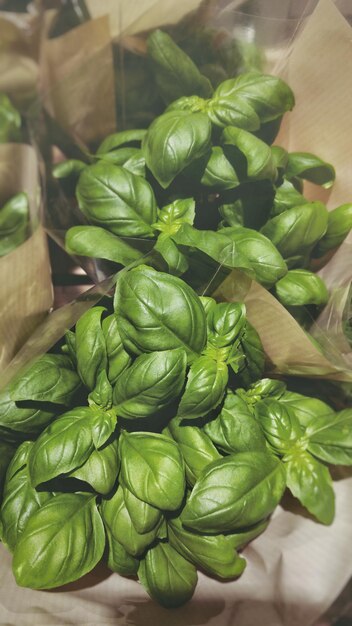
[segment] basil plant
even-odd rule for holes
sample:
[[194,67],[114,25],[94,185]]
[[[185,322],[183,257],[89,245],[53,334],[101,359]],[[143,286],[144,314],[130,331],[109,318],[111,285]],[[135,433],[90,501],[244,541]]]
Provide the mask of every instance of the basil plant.
[[264,530],[287,488],[320,523],[330,524],[334,516],[334,494],[328,464],[352,465],[352,410],[335,411],[322,401],[287,390],[283,381],[264,378],[264,352],[258,335],[246,318],[246,307],[240,302],[218,302],[210,297],[200,296],[181,278],[141,264],[118,275],[113,305],[91,307],[65,335],[61,353],[45,354],[0,394],[0,437],[3,496],[0,511],[1,539],[13,556],[13,571],[18,585],[35,589],[57,588],[89,573],[102,559],[112,571],[124,576],[138,578],[152,599],[170,609],[190,600],[197,584],[197,571],[225,580],[238,578],[247,565],[241,549]]

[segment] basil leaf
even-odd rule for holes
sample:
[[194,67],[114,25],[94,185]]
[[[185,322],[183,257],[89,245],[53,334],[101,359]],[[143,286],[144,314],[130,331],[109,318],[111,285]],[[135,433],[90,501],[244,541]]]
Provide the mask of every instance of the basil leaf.
[[8,467],[16,451],[16,447],[8,443],[0,440],[0,503],[1,500],[6,474]]
[[308,203],[306,199],[301,193],[299,193],[291,182],[285,179],[282,184],[277,188],[273,205],[271,212],[271,216],[273,217],[282,213],[287,210],[300,205]]
[[[265,353],[259,335],[253,326],[247,321],[246,323],[244,336],[241,339],[241,344],[240,348],[245,360],[245,365],[238,374],[238,379],[246,386],[248,386],[263,375],[265,362]],[[234,373],[238,373],[236,369]]]
[[149,237],[153,235],[152,225],[155,221],[157,216],[157,208],[154,193],[150,184],[141,177],[128,172],[125,168],[116,166],[112,164],[100,162],[85,168],[81,174],[76,189],[76,195],[80,208],[88,220],[109,230],[115,235],[129,237]]
[[206,322],[204,310],[196,294],[187,284],[177,277],[153,270],[145,266],[139,267],[123,274],[117,282],[115,297],[115,308],[118,316],[119,330],[123,343],[127,350],[135,354],[180,348],[184,349],[191,360],[203,350],[206,340]]
[[206,415],[220,403],[224,395],[228,379],[228,369],[226,363],[218,362],[207,356],[201,356],[192,363],[189,371],[185,390],[182,396],[177,413],[178,418],[194,419]]
[[48,402],[70,406],[73,401],[75,396],[81,385],[80,378],[74,370],[70,358],[64,355],[46,354],[37,360],[17,379],[10,385],[10,398],[16,402],[30,400],[44,402]]
[[282,381],[274,379],[267,378],[259,380],[251,384],[249,388],[246,392],[246,400],[252,403],[265,398],[270,398],[281,399],[286,390],[286,384]]
[[215,91],[213,96],[207,103],[205,109],[211,121],[214,125],[222,128],[231,125],[251,131],[257,130],[260,126],[260,121],[258,116],[250,103],[243,98],[234,98],[229,95],[227,87],[228,80],[219,85]]
[[109,381],[105,370],[102,370],[98,375],[96,385],[93,390],[88,396],[88,405],[93,408],[97,407],[98,408],[109,410],[112,406],[112,402],[113,392],[112,387]]
[[195,485],[182,514],[184,525],[198,532],[213,533],[227,532],[255,524],[270,515],[279,502],[283,494],[286,484],[283,464],[267,452],[242,452],[235,455],[226,457],[209,465]]
[[13,552],[20,537],[25,529],[27,523],[31,516],[43,505],[52,498],[52,494],[47,492],[38,492],[31,486],[27,469],[28,456],[33,445],[33,442],[24,442],[17,450],[9,466],[4,491],[2,504],[1,508],[0,519],[3,529],[2,534],[2,540],[11,552]]
[[193,224],[195,216],[195,202],[193,198],[180,198],[162,207],[158,214],[158,220],[155,225],[155,228],[163,233],[170,235],[174,234],[182,223]]
[[272,181],[277,177],[277,172],[270,147],[252,134],[240,128],[233,126],[229,126],[224,129],[221,140],[223,144],[234,146],[243,154],[246,159],[247,165],[247,177],[251,180],[261,180],[268,179]]
[[22,434],[39,434],[52,420],[55,416],[56,412],[54,407],[51,409],[46,406],[41,408],[39,403],[34,404],[28,403],[17,403],[12,400],[10,396],[10,389],[7,388],[0,393],[0,434],[3,429],[11,431],[16,440]]
[[302,438],[302,431],[299,422],[294,413],[288,406],[283,405],[278,401],[272,398],[268,398],[259,402],[255,406],[255,413],[263,430],[265,436],[271,448],[276,452],[280,454],[284,454],[290,450],[298,440]]
[[103,154],[99,155],[99,161],[111,163],[117,166],[124,166],[127,161],[134,156],[141,155],[141,151],[139,148],[131,147],[121,147],[123,148],[114,149],[107,152]]
[[269,519],[267,519],[253,526],[248,530],[241,531],[227,535],[232,547],[236,550],[241,549],[258,536],[266,529],[269,523]]
[[333,415],[328,415],[317,417],[309,423],[306,431],[306,435],[309,439],[308,450],[318,458],[328,463],[346,465],[352,465],[352,409],[345,409]]
[[180,251],[178,247],[172,239],[168,236],[162,233],[158,238],[154,248],[163,258],[166,262],[170,273],[177,276],[181,275],[187,271],[189,265],[188,264],[187,257]]
[[309,452],[300,449],[292,451],[285,459],[286,463],[287,486],[294,496],[298,498],[305,508],[317,518],[321,522],[325,524],[331,524],[334,518],[335,509],[334,500],[334,493],[332,485],[332,480],[328,470],[325,466],[314,459]]
[[124,494],[121,486],[119,486],[114,494],[107,500],[103,500],[101,507],[101,512],[102,518],[113,539],[119,542],[123,547],[131,556],[136,557],[144,553],[146,549],[155,539],[157,535],[157,528],[153,528],[151,531],[141,534],[137,532],[132,522],[124,500]]
[[85,386],[92,390],[95,388],[99,374],[107,368],[107,358],[104,335],[101,326],[101,320],[102,314],[107,310],[103,307],[95,306],[84,313],[76,323],[76,347],[77,369],[80,377]]
[[253,230],[238,226],[236,227],[227,227],[223,228],[219,231],[220,235],[228,237],[232,241],[239,253],[243,256],[254,271],[256,280],[265,286],[269,287],[286,274],[287,270],[286,264],[280,253],[267,237]]
[[244,304],[228,302],[223,302],[218,304],[210,310],[207,316],[208,328],[208,342],[218,348],[222,348],[230,346],[242,334],[246,320],[246,309]]
[[161,511],[136,497],[128,488],[123,485],[123,489],[124,501],[132,523],[137,532],[141,534],[147,533],[160,526],[162,515]]
[[100,145],[96,153],[98,155],[105,154],[119,147],[127,144],[136,142],[140,143],[143,139],[147,131],[144,129],[131,129],[114,133],[107,136]]
[[182,518],[175,518],[170,520],[168,524],[170,544],[186,559],[210,575],[226,579],[240,576],[245,568],[246,564],[246,560],[238,556],[232,546],[231,536],[217,535],[209,535],[193,533],[183,527]]
[[301,269],[287,271],[287,274],[276,283],[275,288],[276,295],[282,304],[286,306],[303,306],[313,304],[321,306],[327,303],[329,296],[328,290],[323,280],[316,274],[307,270]]
[[270,180],[245,181],[236,190],[227,192],[227,195],[222,195],[222,203],[219,208],[219,211],[224,220],[226,226],[243,226],[257,230],[266,222],[269,217],[273,204],[275,193],[275,188]]
[[[292,109],[294,105],[294,97],[292,92],[288,85],[279,78],[269,75],[261,74],[258,72],[248,72],[235,78],[231,78],[223,82],[216,90],[213,97],[215,99],[219,97],[225,99],[232,100],[242,107],[249,105],[259,118],[261,124],[275,119],[282,116],[283,113]],[[259,126],[249,128],[249,130],[255,130]]]
[[314,252],[314,256],[321,256],[328,251],[337,247],[342,243],[352,229],[352,203],[347,203],[336,208],[328,213],[328,222],[327,229],[323,237],[320,239]]
[[293,152],[288,155],[288,161],[286,171],[286,175],[288,179],[295,177],[302,178],[318,185],[320,185],[326,189],[330,188],[333,184],[336,176],[335,171],[332,165],[323,161],[323,160],[313,154],[304,152]]
[[191,59],[173,40],[168,34],[156,28],[147,39],[147,52],[155,78],[156,85],[166,105],[181,96],[196,95],[203,97],[209,97],[212,93],[212,89],[210,81],[204,76],[200,72],[197,67]]
[[207,423],[204,427],[205,432],[215,444],[225,452],[230,454],[239,452],[264,451],[266,447],[265,439],[261,428],[257,421],[252,414],[245,401],[235,394],[228,392],[222,409],[218,417]]
[[3,256],[9,253],[25,241],[27,235],[29,216],[29,211],[28,200],[26,194],[20,193],[10,199],[0,210],[0,256]]
[[35,589],[47,589],[61,586],[81,577],[93,569],[102,557],[105,545],[105,535],[102,521],[98,512],[94,497],[81,494],[72,494],[68,493],[58,495],[48,501],[37,511],[30,518],[16,546],[13,561],[13,571],[18,585]]
[[79,479],[92,486],[95,492],[106,496],[113,488],[117,478],[120,466],[120,461],[118,453],[118,441],[114,440],[103,447],[99,450],[93,450],[87,460],[78,468],[69,474],[70,477]]
[[76,351],[76,337],[74,332],[70,330],[67,330],[64,335],[65,339],[65,343],[63,347],[62,348],[62,352],[63,352],[68,355],[71,360],[71,361],[75,368],[77,366]]
[[273,160],[276,167],[279,171],[282,176],[285,172],[287,167],[289,155],[287,151],[283,148],[275,145],[276,146],[271,146],[271,151]]
[[185,464],[187,482],[193,486],[196,481],[205,467],[210,463],[221,458],[220,455],[214,446],[210,438],[199,428],[195,426],[185,426],[179,423],[177,419],[172,419],[168,425],[168,429],[172,437],[178,445],[183,457]]
[[83,170],[87,165],[87,164],[80,160],[76,159],[70,159],[61,162],[55,165],[52,170],[53,177],[58,179],[62,179],[70,177],[77,178]]
[[102,328],[105,340],[108,363],[108,377],[111,384],[114,384],[121,373],[129,367],[132,361],[130,355],[125,351],[118,328],[118,323],[115,315],[113,314],[103,319]]
[[292,267],[302,255],[309,252],[312,248],[326,232],[328,220],[328,213],[325,206],[319,202],[312,202],[306,204],[294,207],[270,219],[262,228],[261,232],[272,241],[287,262],[288,266]]
[[131,173],[135,175],[140,176],[144,178],[146,177],[146,167],[145,158],[141,149],[129,158],[129,159],[124,162],[123,167]]
[[330,406],[324,402],[316,398],[312,398],[301,394],[289,391],[286,391],[280,398],[280,404],[284,403],[293,411],[301,426],[305,428],[312,422],[314,422],[322,416],[326,416],[327,422],[332,421],[333,420],[334,412]]
[[143,256],[143,252],[137,248],[118,237],[104,228],[96,226],[89,225],[87,226],[76,226],[72,227],[66,232],[65,239],[65,249],[70,254],[89,257],[106,259],[122,265],[127,266]]
[[21,136],[21,125],[22,123],[20,114],[12,104],[10,100],[6,94],[0,94],[0,143],[18,142]]
[[186,373],[187,356],[185,351],[181,349],[175,350],[166,350],[149,354],[143,354],[136,359],[132,365],[118,377],[114,390],[113,399],[118,415],[127,419],[143,418],[155,415],[169,404],[180,394],[183,387]]
[[213,146],[211,149],[211,153],[209,159],[207,160],[205,168],[201,178],[201,184],[207,187],[213,187],[218,190],[235,189],[240,183],[238,175],[234,167],[231,162],[227,157],[223,149],[219,146]]
[[138,574],[139,579],[147,591],[150,597],[166,608],[176,608],[189,601],[193,594],[197,583],[197,575],[196,568],[168,543],[160,543],[148,550],[145,557],[140,563]]
[[176,443],[161,434],[140,432],[130,433],[122,432],[120,440],[121,474],[122,481],[131,492],[138,498],[157,508],[164,510],[175,510],[180,506],[184,496],[185,486],[184,464],[182,456]]
[[37,439],[31,451],[28,464],[32,487],[52,479],[64,473],[68,473],[82,465],[87,460],[94,448],[98,448],[104,444],[113,432],[116,422],[116,418],[108,412],[87,407],[80,407],[72,410],[64,414],[54,421]]
[[143,150],[147,166],[162,187],[167,188],[176,177],[194,160],[200,157],[210,149],[211,125],[207,116],[203,113],[189,113],[185,111],[170,111],[156,118],[149,128],[143,142]]
[[115,539],[107,527],[106,531],[109,549],[108,556],[108,568],[122,576],[133,576],[137,575],[139,564],[139,560],[130,555],[122,545],[120,542]]

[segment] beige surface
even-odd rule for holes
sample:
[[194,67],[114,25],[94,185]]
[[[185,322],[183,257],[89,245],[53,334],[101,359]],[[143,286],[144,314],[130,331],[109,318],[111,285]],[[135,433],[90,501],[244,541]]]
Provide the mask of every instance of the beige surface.
[[35,151],[29,145],[15,144],[2,144],[0,148],[0,203],[23,190],[28,194],[31,216],[31,222],[34,232],[23,244],[9,254],[0,259],[0,369],[2,371],[20,347],[31,334],[52,304],[52,293],[50,271],[46,239],[43,229],[38,224],[40,209],[40,191],[38,175],[38,166]]

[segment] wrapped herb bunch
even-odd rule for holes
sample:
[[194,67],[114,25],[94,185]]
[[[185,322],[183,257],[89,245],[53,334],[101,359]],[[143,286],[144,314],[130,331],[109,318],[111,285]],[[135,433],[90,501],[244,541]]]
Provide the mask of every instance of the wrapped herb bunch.
[[197,583],[197,569],[223,579],[237,578],[244,570],[246,560],[237,552],[265,529],[271,516],[287,488],[319,522],[330,525],[334,516],[334,494],[328,463],[352,465],[352,412],[348,409],[337,412],[319,400],[288,391],[282,381],[263,378],[264,355],[258,334],[248,323],[243,303],[216,302],[212,297],[200,297],[184,280],[144,264],[118,274],[113,313],[100,305],[89,309],[66,336],[62,354],[45,354],[1,394],[2,411],[0,425],[4,489],[0,515],[2,541],[13,554],[13,570],[18,584],[36,589],[54,588],[82,577],[104,558],[111,570],[125,576],[137,576],[151,597],[167,608],[177,607],[190,599]]

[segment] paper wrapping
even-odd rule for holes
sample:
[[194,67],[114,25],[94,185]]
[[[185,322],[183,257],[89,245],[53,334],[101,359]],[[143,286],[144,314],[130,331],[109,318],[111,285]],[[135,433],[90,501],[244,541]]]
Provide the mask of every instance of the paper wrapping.
[[30,226],[32,233],[26,241],[6,256],[0,258],[0,371],[2,371],[43,318],[52,305],[52,293],[49,261],[45,234],[38,222],[40,214],[41,201],[37,159],[35,151],[31,146],[22,144],[1,144],[0,149],[0,200],[1,204],[17,193],[24,191],[28,195],[30,210]]

